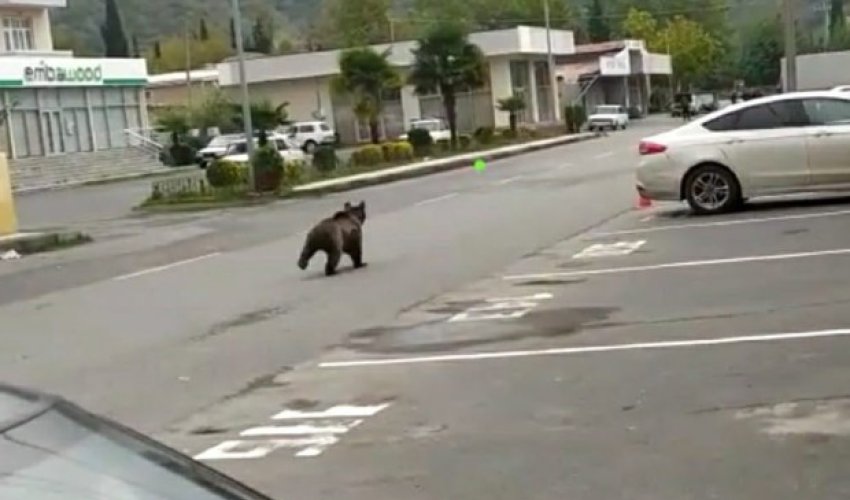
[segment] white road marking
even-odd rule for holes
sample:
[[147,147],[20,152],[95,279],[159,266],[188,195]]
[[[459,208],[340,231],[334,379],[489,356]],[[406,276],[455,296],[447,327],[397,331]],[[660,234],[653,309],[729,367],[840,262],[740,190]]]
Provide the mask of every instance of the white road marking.
[[574,167],[574,164],[569,162],[563,164],[558,167],[560,169],[564,169]]
[[841,249],[783,254],[764,255],[705,260],[676,262],[652,265],[636,266],[562,272],[539,273],[519,275],[512,275],[504,276],[503,280],[520,280],[543,279],[614,274],[697,267],[754,262],[765,262],[807,258],[811,257],[832,256],[850,254],[850,248]]
[[364,421],[362,420],[356,420],[347,424],[333,425],[313,425],[307,424],[284,426],[269,426],[255,427],[244,431],[239,434],[242,437],[288,436],[305,435],[336,434],[344,434]]
[[640,240],[636,241],[622,241],[614,243],[606,244],[601,243],[592,245],[586,248],[572,257],[574,259],[579,259],[603,257],[625,256],[630,254],[637,250],[645,244],[647,240]]
[[517,319],[523,317],[539,305],[538,301],[551,299],[555,296],[549,293],[540,293],[532,296],[523,297],[490,299],[486,300],[487,305],[478,306],[472,307],[464,311],[449,318],[448,322],[457,322],[512,319]]
[[286,409],[271,418],[277,420],[327,419],[334,418],[361,418],[373,416],[388,407],[389,403],[384,404],[360,406],[350,405],[341,405],[335,406],[323,411],[307,412]]
[[285,410],[271,418],[278,420],[302,420],[295,425],[278,425],[254,427],[240,432],[239,437],[252,438],[274,436],[286,436],[286,438],[248,439],[227,440],[197,455],[195,460],[238,460],[263,458],[280,448],[298,449],[294,457],[303,458],[310,458],[319,456],[329,447],[339,442],[340,437],[365,421],[361,418],[351,420],[355,417],[370,417],[390,406],[390,403],[376,405],[337,405],[322,411],[305,412],[296,410]]
[[640,219],[640,222],[643,223],[649,222],[655,218],[655,215],[650,215]]
[[518,176],[511,177],[495,182],[496,185],[504,185],[509,183],[514,182],[524,177],[523,175],[516,175]]
[[214,252],[193,258],[175,262],[170,264],[150,268],[113,278],[114,281],[122,281],[131,279],[146,275],[160,272],[181,266],[215,257],[222,254],[220,252]]
[[459,361],[470,361],[560,355],[587,354],[609,352],[700,347],[779,341],[786,341],[850,336],[850,329],[835,329],[829,330],[792,333],[785,333],[703,339],[679,340],[564,348],[533,350],[492,352],[399,358],[377,359],[320,363],[320,368],[349,368]]
[[608,152],[602,153],[594,156],[593,159],[602,159],[614,156],[615,153],[610,151]]
[[643,228],[606,232],[600,232],[589,235],[589,239],[604,237],[623,235],[641,234],[654,232],[669,231],[683,229],[693,229],[717,227],[751,224],[765,222],[771,222],[791,220],[800,220],[848,215],[850,215],[850,210],[837,211],[770,217],[733,220],[701,223],[681,224],[667,225],[647,228]]
[[460,194],[456,192],[452,192],[447,194],[432,198],[421,201],[414,204],[414,206],[421,206],[430,204],[449,199],[455,197]]

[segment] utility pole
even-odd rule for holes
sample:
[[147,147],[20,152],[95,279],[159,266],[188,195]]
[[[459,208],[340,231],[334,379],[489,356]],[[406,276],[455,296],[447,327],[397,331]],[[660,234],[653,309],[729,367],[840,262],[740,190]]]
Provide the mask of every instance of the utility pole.
[[783,0],[784,39],[786,66],[785,92],[792,92],[797,90],[797,81],[796,58],[797,53],[796,38],[796,13],[795,8],[796,4],[794,0]]
[[549,4],[549,0],[543,0],[544,4],[544,12],[547,40],[547,64],[549,71],[549,77],[550,81],[553,116],[555,122],[560,122],[560,111],[559,94],[553,56],[551,34],[551,25]]
[[241,92],[243,120],[246,139],[246,143],[249,160],[247,163],[249,189],[253,189],[255,185],[254,178],[254,170],[250,159],[253,158],[254,150],[253,126],[251,117],[248,85],[246,76],[244,46],[244,41],[242,31],[242,24],[239,0],[232,0],[232,14],[234,22],[234,32],[236,44]]
[[189,28],[189,22],[187,18],[184,22],[184,35],[185,57],[185,73],[186,81],[187,103],[189,110],[193,107],[192,85],[191,78],[191,50]]

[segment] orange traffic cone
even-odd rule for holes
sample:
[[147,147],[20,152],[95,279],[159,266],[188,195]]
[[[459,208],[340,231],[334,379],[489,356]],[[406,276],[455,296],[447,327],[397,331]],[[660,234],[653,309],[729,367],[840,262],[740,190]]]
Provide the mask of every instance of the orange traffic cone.
[[649,198],[639,194],[638,196],[637,207],[639,209],[644,209],[651,208],[652,206],[652,200]]

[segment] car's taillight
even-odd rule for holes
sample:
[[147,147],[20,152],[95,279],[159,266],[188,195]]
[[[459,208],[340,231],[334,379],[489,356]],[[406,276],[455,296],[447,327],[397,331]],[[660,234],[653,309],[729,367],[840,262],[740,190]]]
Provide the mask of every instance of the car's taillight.
[[664,145],[648,141],[642,141],[639,145],[639,151],[640,155],[651,155],[663,153],[667,150],[667,147]]

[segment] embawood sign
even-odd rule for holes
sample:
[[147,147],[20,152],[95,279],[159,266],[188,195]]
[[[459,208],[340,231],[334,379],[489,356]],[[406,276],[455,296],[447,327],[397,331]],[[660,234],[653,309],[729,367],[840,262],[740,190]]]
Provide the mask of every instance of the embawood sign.
[[144,59],[106,59],[58,57],[48,58],[0,57],[0,88],[43,87],[81,87],[116,86],[143,86],[147,84],[147,68]]

